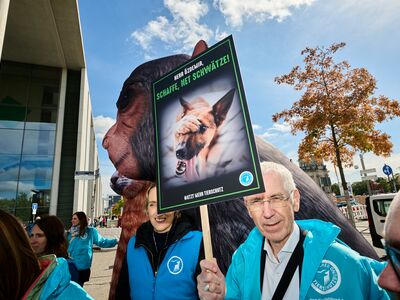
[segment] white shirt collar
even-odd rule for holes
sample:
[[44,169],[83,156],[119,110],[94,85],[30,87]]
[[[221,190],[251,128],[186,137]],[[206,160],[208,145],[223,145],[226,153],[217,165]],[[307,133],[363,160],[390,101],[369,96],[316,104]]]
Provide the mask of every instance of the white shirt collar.
[[265,239],[264,248],[267,252],[268,257],[270,258],[271,262],[276,263],[280,263],[278,262],[282,261],[282,256],[284,256],[288,254],[289,253],[293,253],[294,250],[299,240],[300,236],[300,230],[298,226],[294,221],[293,224],[293,230],[288,239],[283,247],[277,255],[278,260],[274,257],[273,251],[267,239]]

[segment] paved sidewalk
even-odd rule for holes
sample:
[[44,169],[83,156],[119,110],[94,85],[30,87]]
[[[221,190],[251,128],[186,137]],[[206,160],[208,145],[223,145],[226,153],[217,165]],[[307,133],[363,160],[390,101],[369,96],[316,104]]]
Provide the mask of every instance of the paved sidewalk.
[[[372,241],[369,229],[368,221],[357,221],[356,223],[356,227],[357,229],[369,243],[371,245],[372,245]],[[373,247],[376,252],[378,255],[378,256],[382,258],[382,257],[386,256],[386,253],[384,249]]]
[[[113,248],[104,248],[99,250],[95,249],[94,251],[91,272],[90,281],[85,283],[84,288],[94,299],[99,300],[107,300],[109,292],[111,279],[113,268],[116,251],[117,246]],[[120,228],[97,228],[102,236],[110,238],[116,237],[119,238],[121,230]]]

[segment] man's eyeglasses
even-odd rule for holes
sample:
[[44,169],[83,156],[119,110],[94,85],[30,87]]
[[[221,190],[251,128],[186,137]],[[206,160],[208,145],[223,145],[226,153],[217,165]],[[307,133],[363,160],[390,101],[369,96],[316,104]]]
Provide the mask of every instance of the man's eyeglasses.
[[292,192],[290,192],[290,195],[286,197],[283,195],[278,195],[271,197],[267,199],[251,199],[246,202],[248,207],[250,211],[255,211],[262,210],[264,206],[264,203],[269,203],[270,207],[274,209],[283,207],[287,206],[287,202],[290,198],[290,196]]
[[393,247],[387,244],[386,243],[385,248],[386,252],[389,260],[396,274],[400,281],[400,250]]

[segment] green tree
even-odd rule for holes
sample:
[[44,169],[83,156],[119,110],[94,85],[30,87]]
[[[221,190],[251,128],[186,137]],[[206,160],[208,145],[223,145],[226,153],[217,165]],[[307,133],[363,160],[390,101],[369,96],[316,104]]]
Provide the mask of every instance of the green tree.
[[115,215],[119,216],[121,214],[123,205],[124,205],[124,199],[122,196],[121,199],[113,206],[112,210],[112,214]]
[[[348,189],[343,170],[344,166],[351,166],[353,157],[356,151],[372,152],[378,155],[388,156],[392,152],[393,145],[390,141],[390,136],[375,128],[375,124],[400,115],[400,103],[385,96],[373,96],[377,87],[375,78],[364,68],[351,68],[348,61],[334,62],[333,55],[339,50],[345,47],[345,43],[337,43],[327,47],[306,48],[301,53],[304,57],[304,68],[297,66],[292,69],[290,73],[274,78],[278,84],[288,84],[294,86],[295,91],[305,90],[299,100],[295,101],[290,109],[286,109],[273,115],[273,122],[282,119],[290,125],[292,134],[295,134],[300,131],[306,133],[298,149],[299,159],[307,161],[313,159],[317,161],[325,160],[330,161],[338,167],[346,198],[348,200]],[[354,220],[349,201],[348,205],[350,220],[354,225]]]
[[367,181],[360,181],[358,182],[354,182],[352,185],[353,194],[356,195],[366,195],[368,194]]
[[331,189],[334,194],[335,192],[335,195],[340,195],[340,189],[338,184],[336,183],[335,183],[331,185]]
[[22,193],[19,193],[16,200],[15,215],[24,222],[26,222],[32,220],[31,201],[28,194],[24,192],[20,192]]
[[399,173],[395,173],[397,174],[394,174],[394,180],[396,187],[396,191],[400,191],[400,175]]
[[388,193],[392,192],[392,188],[391,184],[387,179],[382,177],[378,177],[375,181],[379,186],[380,190],[383,190],[384,193]]

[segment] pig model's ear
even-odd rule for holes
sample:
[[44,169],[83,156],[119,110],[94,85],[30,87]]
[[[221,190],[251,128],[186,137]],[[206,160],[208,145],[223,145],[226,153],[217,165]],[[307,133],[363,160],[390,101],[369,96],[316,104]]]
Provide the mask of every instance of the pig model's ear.
[[208,47],[205,41],[201,40],[200,41],[199,40],[194,48],[194,50],[192,54],[192,58],[198,55],[208,49]]

